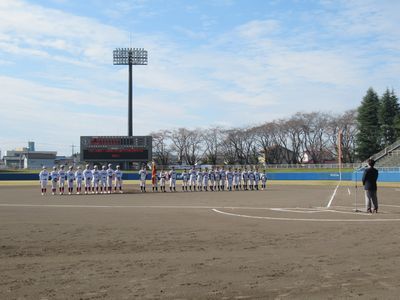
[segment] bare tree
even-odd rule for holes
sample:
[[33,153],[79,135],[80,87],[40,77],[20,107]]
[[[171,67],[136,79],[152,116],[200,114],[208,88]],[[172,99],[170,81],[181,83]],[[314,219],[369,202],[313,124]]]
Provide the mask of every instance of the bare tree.
[[303,147],[309,158],[313,163],[323,163],[329,153],[328,148],[328,125],[330,121],[330,117],[327,113],[314,112],[310,113],[298,113],[293,117],[300,122],[302,130],[303,140]]
[[203,134],[203,139],[205,147],[204,156],[205,162],[206,162],[213,165],[220,163],[219,159],[220,159],[222,148],[223,134],[221,129],[217,127],[213,127],[215,128],[210,128],[206,130]]
[[342,133],[341,147],[342,149],[342,163],[351,163],[355,161],[355,146],[356,136],[358,131],[357,127],[356,114],[356,110],[349,110],[338,116],[332,117],[331,121],[328,127],[329,133],[328,137],[329,143],[329,149],[336,158],[338,155],[338,143],[339,131],[343,132]]
[[185,158],[185,153],[186,149],[188,146],[189,137],[191,133],[190,131],[184,128],[180,128],[173,130],[170,135],[170,138],[172,142],[172,147],[176,152],[177,156],[178,164],[182,164]]
[[225,139],[223,143],[226,157],[230,158],[229,159],[230,163],[234,162],[240,164],[257,164],[258,160],[259,151],[257,149],[255,140],[254,136],[255,136],[254,130],[250,128],[246,129],[236,128],[236,129],[225,130]]
[[169,143],[168,145],[170,131],[165,130],[155,132],[149,134],[152,136],[153,157],[157,164],[164,165],[168,165],[170,160],[170,155],[171,149]]
[[192,165],[198,163],[201,159],[204,153],[202,142],[203,141],[201,132],[198,128],[194,130],[189,130],[189,134],[187,140],[187,144],[184,151],[184,156],[187,164]]

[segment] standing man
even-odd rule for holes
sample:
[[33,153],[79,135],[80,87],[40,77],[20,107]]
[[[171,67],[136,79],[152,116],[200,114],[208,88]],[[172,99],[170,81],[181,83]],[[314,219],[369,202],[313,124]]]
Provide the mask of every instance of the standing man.
[[220,178],[221,190],[223,191],[225,190],[226,176],[226,170],[225,172],[223,165],[220,170]]
[[49,176],[49,174],[45,166],[44,167],[43,165],[42,170],[39,174],[40,183],[41,187],[41,194],[44,195],[46,194],[47,188],[47,184]]
[[170,173],[169,171],[170,185],[170,191],[172,191],[172,189],[175,193],[176,189],[176,184],[177,174],[174,167],[172,167]]
[[59,189],[60,195],[62,195],[64,194],[64,190],[66,175],[66,173],[64,169],[64,165],[62,165],[60,166],[59,177]]
[[203,189],[206,191],[208,191],[208,187],[209,175],[208,168],[205,168],[205,171],[203,173]]
[[93,177],[92,170],[90,170],[90,165],[88,164],[87,163],[86,168],[83,172],[83,176],[85,181],[85,194],[87,194],[91,192],[92,182]]
[[112,193],[114,177],[114,170],[112,168],[112,163],[108,164],[107,175],[107,181],[108,193],[110,194]]
[[248,173],[246,168],[245,167],[242,173],[243,187],[243,188],[246,192],[248,189]]
[[186,171],[186,169],[183,169],[183,171],[181,175],[182,177],[182,191],[187,191],[187,188],[189,179],[189,175]]
[[227,173],[226,171],[227,185],[227,189],[228,191],[232,191],[233,180],[234,178],[234,173],[233,173],[231,168],[229,166]]
[[146,167],[147,166],[143,165],[141,170],[139,171],[140,183],[141,192],[146,192],[146,180],[147,174]]
[[267,174],[265,169],[261,174],[260,172],[261,186],[262,190],[265,190],[266,188]]
[[166,172],[164,172],[163,168],[162,168],[159,175],[160,179],[160,191],[162,192],[166,192],[165,189],[166,179],[167,175]]
[[[378,171],[378,170],[374,168],[375,162],[373,159],[369,159],[368,162],[369,167],[364,171],[362,179],[363,184],[365,192],[366,210],[366,211],[370,213],[374,212],[377,213],[378,211],[377,187]],[[372,201],[373,210],[371,210],[371,203]]]
[[257,166],[254,172],[254,186],[257,191],[259,190],[260,172],[259,174],[258,169]]
[[104,194],[107,193],[107,172],[106,167],[104,164],[102,167],[102,170],[100,171],[101,185],[100,187],[102,195],[104,192]]
[[77,194],[80,194],[82,190],[83,173],[82,173],[80,165],[79,167],[78,165],[77,170],[75,173],[76,183],[77,190]]
[[114,171],[115,177],[115,185],[114,190],[116,193],[118,189],[119,191],[119,193],[123,193],[122,186],[122,178],[123,174],[121,170],[119,165],[117,165],[116,168],[115,173]]
[[73,170],[73,166],[69,166],[69,169],[66,174],[67,180],[68,190],[68,194],[71,195],[73,191],[75,176],[75,174]]
[[249,184],[250,186],[250,190],[254,190],[254,180],[255,178],[254,173],[252,169],[250,169],[248,173]]
[[216,167],[215,174],[215,182],[214,189],[216,192],[217,188],[219,192],[221,187],[220,182],[221,178],[220,171],[219,172],[218,167]]
[[196,190],[196,182],[197,174],[195,168],[196,167],[192,167],[189,173],[190,177],[190,187],[189,185],[190,191],[192,191],[192,187],[195,192]]
[[59,174],[55,165],[53,168],[53,170],[50,174],[51,180],[52,191],[52,195],[55,195],[56,193],[57,187],[57,183],[59,179]]
[[215,174],[214,167],[212,167],[209,173],[210,187],[211,191],[215,191],[214,187],[215,181]]
[[99,190],[99,185],[101,177],[100,171],[98,169],[97,165],[95,165],[93,171],[92,169],[93,179],[93,184],[92,193],[94,193],[98,194]]
[[152,163],[152,174],[151,172],[152,176],[151,175],[152,183],[152,191],[154,192],[155,190],[158,191],[158,181],[156,165],[154,161]]
[[203,174],[201,167],[197,173],[197,187],[198,191],[202,191],[202,188]]

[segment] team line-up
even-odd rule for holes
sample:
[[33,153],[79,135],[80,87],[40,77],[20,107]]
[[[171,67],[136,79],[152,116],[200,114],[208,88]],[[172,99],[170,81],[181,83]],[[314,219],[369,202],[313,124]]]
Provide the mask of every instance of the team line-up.
[[[169,190],[176,193],[176,182],[179,176],[182,181],[182,191],[213,191],[254,190],[258,190],[261,182],[261,191],[266,188],[267,175],[265,171],[259,172],[257,168],[248,170],[238,168],[225,170],[224,167],[219,168],[204,169],[192,167],[189,171],[184,170],[179,175],[173,166],[169,171],[161,170],[158,174],[153,168],[151,179],[153,192],[161,191],[166,193],[166,186],[169,182]],[[112,169],[112,165],[108,163],[108,169],[104,164],[100,171],[96,164],[91,170],[89,165],[83,170],[78,166],[75,172],[73,166],[69,166],[68,171],[65,171],[65,166],[61,165],[59,170],[54,166],[52,171],[48,172],[45,166],[39,175],[42,196],[47,193],[48,180],[51,184],[52,194],[55,195],[58,187],[60,196],[64,194],[66,185],[70,196],[74,191],[74,187],[76,187],[76,194],[82,194],[82,186],[84,186],[84,193],[100,194],[123,193],[123,173],[117,164],[116,170]],[[148,173],[144,165],[139,172],[140,188],[142,192],[146,192],[146,181]]]

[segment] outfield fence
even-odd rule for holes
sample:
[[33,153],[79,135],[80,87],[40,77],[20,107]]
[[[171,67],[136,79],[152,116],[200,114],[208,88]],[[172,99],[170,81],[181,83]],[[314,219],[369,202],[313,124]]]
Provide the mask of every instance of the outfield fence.
[[[332,172],[275,172],[267,173],[268,180],[284,180],[291,181],[289,180],[297,181],[306,180],[321,181],[337,181],[341,179],[343,181],[361,181],[363,173],[363,168],[353,172],[344,172],[340,173],[336,171]],[[0,181],[39,181],[38,173],[0,173]],[[392,171],[386,171],[380,170],[378,182],[400,182],[400,170]],[[123,180],[139,180],[139,173],[123,173]],[[147,174],[147,179],[151,180],[151,174]],[[181,173],[178,173],[178,180],[181,180]]]

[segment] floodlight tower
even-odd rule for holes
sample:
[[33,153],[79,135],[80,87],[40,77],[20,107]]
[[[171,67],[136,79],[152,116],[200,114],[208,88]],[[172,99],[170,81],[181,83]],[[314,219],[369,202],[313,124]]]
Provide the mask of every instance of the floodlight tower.
[[148,61],[148,55],[147,51],[142,48],[118,48],[113,51],[113,65],[129,65],[129,79],[128,102],[128,136],[133,136],[133,129],[132,112],[133,108],[132,99],[133,91],[132,68],[133,65],[147,65]]

